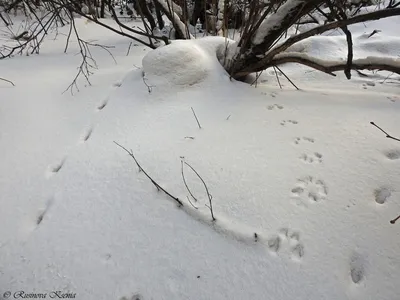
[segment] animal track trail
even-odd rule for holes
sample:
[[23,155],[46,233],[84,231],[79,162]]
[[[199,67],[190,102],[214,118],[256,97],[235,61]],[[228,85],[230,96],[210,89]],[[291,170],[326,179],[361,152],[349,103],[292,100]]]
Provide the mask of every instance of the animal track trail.
[[55,164],[49,166],[46,172],[46,173],[45,177],[48,178],[52,177],[60,171],[64,165],[66,160],[66,157],[64,157],[61,161]]
[[137,293],[135,294],[134,294],[131,296],[127,297],[125,296],[120,298],[119,300],[144,300],[144,298],[141,294]]
[[323,162],[323,158],[322,160],[323,155],[317,152],[312,153],[314,154],[302,154],[299,159],[306,163],[312,164],[321,163]]
[[43,219],[49,210],[52,205],[54,201],[54,197],[51,197],[46,203],[44,208],[40,210],[39,211],[39,212],[36,219],[36,223],[37,227],[42,223]]
[[351,281],[355,284],[359,284],[364,280],[365,276],[365,271],[364,264],[362,258],[358,255],[356,254],[351,257],[349,264],[349,270]]
[[283,228],[278,231],[278,233],[270,237],[267,242],[267,245],[270,252],[279,256],[282,255],[289,255],[291,259],[295,260],[300,261],[304,254],[304,245],[300,241],[300,233],[295,231],[291,231],[291,230],[287,228]]
[[84,131],[81,137],[81,142],[85,142],[88,141],[91,136],[93,132],[93,127],[89,127],[88,129],[84,130]]
[[374,190],[374,194],[375,202],[379,204],[384,204],[390,197],[392,193],[392,192],[390,189],[383,187]]
[[400,97],[396,96],[388,96],[387,99],[388,99],[392,102],[396,102],[396,101],[400,100]]
[[396,160],[400,159],[400,149],[392,149],[394,150],[389,150],[384,153],[385,156],[390,160]]
[[308,137],[296,137],[294,141],[294,142],[296,145],[304,143],[315,143],[315,139]]
[[270,105],[266,108],[269,110],[277,110],[275,109],[281,110],[285,107],[284,106],[277,104],[272,104],[274,105]]
[[326,185],[322,180],[315,178],[311,176],[309,176],[302,178],[298,179],[295,187],[291,190],[292,196],[296,201],[300,204],[306,205],[308,203],[314,203],[322,201],[326,199],[328,195],[328,189]]
[[108,103],[109,99],[109,97],[107,97],[101,101],[100,102],[97,106],[97,110],[100,111],[104,109]]
[[280,125],[285,126],[287,125],[285,124],[289,124],[296,125],[298,124],[298,121],[294,120],[283,120],[280,124]]

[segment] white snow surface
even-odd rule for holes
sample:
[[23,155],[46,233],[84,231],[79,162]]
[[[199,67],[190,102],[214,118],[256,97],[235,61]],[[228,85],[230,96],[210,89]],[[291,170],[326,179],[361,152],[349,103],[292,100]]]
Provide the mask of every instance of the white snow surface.
[[[400,214],[400,143],[390,139],[368,122],[374,121],[394,135],[400,135],[398,123],[400,109],[399,76],[379,72],[366,78],[353,74],[354,80],[350,81],[291,65],[281,67],[302,90],[296,91],[280,73],[281,90],[272,69],[259,78],[257,87],[230,80],[218,62],[218,51],[225,46],[225,38],[207,38],[183,42],[179,40],[154,52],[138,44],[126,55],[130,42],[90,23],[77,22],[83,36],[116,47],[111,50],[117,61],[116,65],[106,52],[93,49],[99,68],[91,78],[92,85],[84,88],[84,81],[79,81],[81,93],[61,93],[74,77],[79,60],[76,45],[63,55],[64,36],[46,41],[41,55],[2,60],[1,77],[15,81],[15,88],[0,80],[0,205],[2,213],[0,231],[0,295],[6,292],[45,293],[56,291],[75,293],[77,299],[272,299],[280,300],[397,299],[400,294],[400,224],[391,225],[388,221]],[[198,200],[193,208],[187,200],[188,192],[182,180],[181,159],[191,165],[203,178],[211,194],[216,221],[211,222],[207,195],[201,181],[188,167],[184,167],[186,182]],[[131,149],[144,171],[170,193],[184,202],[183,208],[157,189],[127,154],[112,141]],[[308,52],[312,54],[325,42],[314,42]],[[381,34],[381,38],[386,50],[393,40]],[[335,42],[343,37],[330,37]],[[201,125],[199,129],[193,110]],[[381,53],[395,57],[396,53]],[[364,56],[377,56],[375,52]]]

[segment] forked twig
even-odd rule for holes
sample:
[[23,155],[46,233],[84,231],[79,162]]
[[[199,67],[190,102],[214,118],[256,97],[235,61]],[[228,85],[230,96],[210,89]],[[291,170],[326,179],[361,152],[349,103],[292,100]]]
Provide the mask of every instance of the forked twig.
[[206,191],[209,202],[209,205],[206,205],[210,210],[211,215],[212,219],[212,221],[216,221],[216,219],[214,216],[212,204],[212,196],[209,192],[208,188],[205,182],[196,170],[189,164],[185,161],[183,163],[189,167],[197,176],[200,179],[204,186]]
[[114,142],[115,144],[127,152],[133,159],[141,172],[143,172],[146,176],[152,183],[157,189],[162,191],[168,196],[179,204],[179,206],[183,206],[183,203],[179,198],[175,197],[172,195],[158,184],[156,181],[151,178],[148,174],[141,166],[134,155],[132,150],[129,151],[129,150],[115,141]]

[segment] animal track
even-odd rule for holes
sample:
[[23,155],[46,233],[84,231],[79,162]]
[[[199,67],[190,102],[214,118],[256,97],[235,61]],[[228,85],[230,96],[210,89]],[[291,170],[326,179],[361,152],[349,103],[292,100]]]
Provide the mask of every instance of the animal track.
[[58,163],[51,166],[50,165],[48,169],[47,176],[48,178],[54,175],[60,171],[63,166],[65,162],[66,158],[63,159]]
[[48,211],[52,204],[53,204],[54,199],[52,196],[46,203],[46,204],[45,208],[40,211],[37,217],[36,221],[37,227],[42,222],[45,215]]
[[144,300],[143,296],[141,294],[137,293],[129,297],[123,296],[125,297],[120,298],[120,300]]
[[269,110],[271,110],[277,109],[282,110],[284,107],[282,105],[276,104],[274,104],[269,106],[266,108]]
[[374,192],[375,199],[376,203],[380,204],[384,204],[388,199],[391,195],[391,193],[392,193],[390,189],[384,187],[382,188],[376,189]]
[[295,144],[299,144],[304,142],[313,143],[316,141],[312,138],[306,137],[296,137],[294,141]]
[[327,195],[328,195],[328,191],[327,187],[323,181],[315,178],[311,176],[306,177],[298,180],[296,185],[291,191],[294,198],[300,199],[304,201],[307,200],[311,202],[318,202],[326,199]]
[[306,163],[322,163],[323,159],[322,158],[322,154],[318,153],[319,152],[315,152],[312,154],[302,154],[300,157],[300,159]]
[[108,104],[109,99],[108,97],[106,98],[99,103],[97,107],[97,110],[101,110],[104,109],[107,104]]
[[296,125],[297,123],[298,125],[298,121],[294,120],[284,120],[280,123],[283,127],[284,126],[289,123],[292,124]]
[[90,127],[90,128],[86,130],[82,136],[82,141],[85,142],[89,139],[93,131],[93,128]]
[[361,257],[360,257],[357,255],[353,255],[353,256],[350,260],[350,276],[353,283],[357,284],[361,282],[364,278],[365,276],[365,272],[362,261]]
[[278,234],[270,237],[267,242],[267,246],[272,253],[276,253],[278,255],[285,252],[290,255],[292,259],[299,260],[304,256],[304,245],[300,241],[300,234],[294,231],[292,232],[287,228],[283,228],[279,230]]
[[388,99],[392,102],[397,102],[395,101],[400,100],[400,97],[396,96],[390,96],[386,98]]
[[391,150],[387,151],[384,153],[387,158],[391,160],[395,160],[400,159],[400,149],[394,149],[396,150]]

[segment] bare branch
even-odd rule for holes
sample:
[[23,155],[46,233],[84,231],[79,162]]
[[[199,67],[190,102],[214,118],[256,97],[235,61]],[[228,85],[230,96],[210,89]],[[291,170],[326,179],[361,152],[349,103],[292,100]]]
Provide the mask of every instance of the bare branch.
[[381,131],[386,135],[386,138],[392,139],[398,141],[400,141],[400,139],[392,136],[390,135],[384,130],[373,122],[371,120],[370,124],[371,124],[377,128]]
[[2,78],[0,78],[1,81],[4,81],[9,83],[13,86],[15,86],[15,85],[12,81]]
[[197,117],[193,108],[192,106],[191,109],[196,120],[199,128],[200,130],[202,128]]
[[168,196],[176,202],[177,202],[179,206],[183,206],[183,203],[179,198],[175,197],[159,185],[156,181],[151,178],[148,174],[141,166],[138,162],[131,149],[130,151],[123,146],[118,143],[114,141],[115,144],[121,148],[131,156],[135,162],[141,172],[143,172],[145,175],[152,183],[157,189],[162,191]]

